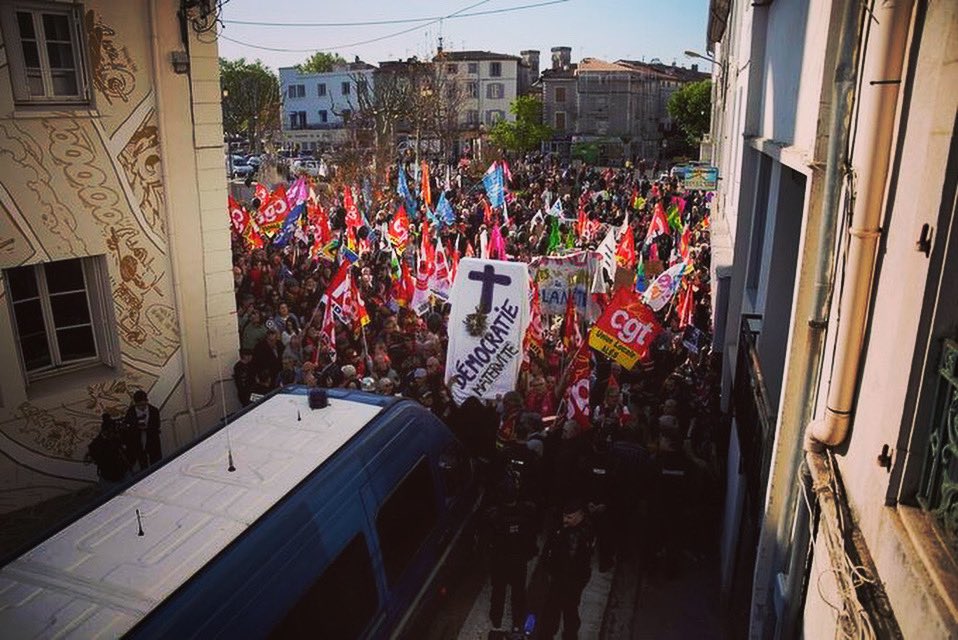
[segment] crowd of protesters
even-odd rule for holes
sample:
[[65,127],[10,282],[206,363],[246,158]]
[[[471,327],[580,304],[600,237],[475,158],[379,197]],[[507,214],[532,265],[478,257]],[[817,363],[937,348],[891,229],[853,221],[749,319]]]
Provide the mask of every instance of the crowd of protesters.
[[[511,624],[519,627],[530,609],[525,596],[528,562],[538,555],[551,581],[544,603],[540,603],[537,637],[552,637],[562,626],[564,638],[577,637],[579,597],[589,578],[594,547],[600,571],[608,571],[622,558],[640,558],[667,573],[703,547],[695,536],[706,536],[718,475],[714,443],[721,428],[716,393],[717,370],[710,353],[709,200],[705,192],[688,192],[644,162],[613,169],[570,164],[545,155],[530,155],[508,164],[507,211],[489,208],[478,172],[465,161],[454,167],[431,166],[431,193],[444,193],[456,219],[437,223],[422,203],[409,212],[411,234],[404,258],[415,272],[417,236],[426,227],[450,257],[490,252],[490,233],[502,234],[501,246],[492,243],[491,257],[528,262],[537,256],[597,248],[608,228],[627,226],[642,261],[670,264],[682,236],[690,265],[685,279],[693,305],[681,318],[674,303],[656,313],[663,328],[647,356],[630,372],[592,351],[589,426],[567,419],[564,403],[569,347],[563,340],[565,316],[543,318],[544,355],[527,358],[516,389],[493,402],[472,398],[457,407],[452,401],[444,374],[449,305],[437,295],[428,309],[415,310],[397,293],[397,269],[383,229],[401,204],[409,208],[409,199],[396,195],[399,175],[419,175],[416,166],[389,173],[390,191],[362,203],[364,218],[351,268],[369,323],[348,326],[337,320],[334,345],[323,342],[323,298],[343,256],[317,256],[306,233],[282,245],[253,248],[238,232],[233,235],[234,274],[241,353],[233,374],[242,405],[285,384],[348,388],[414,399],[445,421],[482,465],[486,491],[484,540],[491,551],[492,605],[489,620],[498,629],[503,623],[506,587],[511,588]],[[343,186],[316,188],[333,234],[341,237],[346,227]],[[682,198],[682,231],[647,234],[657,206]],[[250,198],[242,205],[254,212],[261,203]],[[689,343],[690,325],[703,339]],[[408,185],[414,195],[419,185],[414,178]]]

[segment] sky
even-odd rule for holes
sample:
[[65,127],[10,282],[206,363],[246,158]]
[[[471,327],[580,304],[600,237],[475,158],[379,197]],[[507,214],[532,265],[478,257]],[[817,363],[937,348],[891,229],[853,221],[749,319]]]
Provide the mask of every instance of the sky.
[[[307,0],[230,0],[223,6],[219,52],[221,57],[259,59],[273,69],[300,63],[316,49],[335,51],[351,62],[355,56],[371,64],[414,56],[425,58],[434,54],[441,35],[446,50],[478,49],[514,55],[527,48],[541,51],[540,68],[548,68],[552,46],[570,46],[574,63],[582,58],[653,60],[685,66],[698,62],[702,71],[709,71],[707,62],[684,57],[685,49],[704,53],[708,0],[552,0],[551,4],[495,14],[434,19],[458,12],[465,13],[495,11],[511,7],[540,4],[549,0],[350,0],[336,2]],[[289,24],[401,20],[425,18],[422,22],[324,27],[245,25],[229,21],[276,22]],[[270,51],[245,45],[300,50],[304,51]]]

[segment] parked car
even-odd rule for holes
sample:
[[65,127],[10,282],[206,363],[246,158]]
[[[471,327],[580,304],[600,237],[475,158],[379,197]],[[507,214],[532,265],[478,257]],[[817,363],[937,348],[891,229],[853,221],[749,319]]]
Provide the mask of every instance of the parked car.
[[327,173],[325,162],[311,159],[297,159],[292,163],[291,168],[293,173],[305,173],[313,177],[325,177]]
[[254,174],[257,168],[249,164],[244,163],[242,164],[234,163],[229,176],[233,179],[244,179]]

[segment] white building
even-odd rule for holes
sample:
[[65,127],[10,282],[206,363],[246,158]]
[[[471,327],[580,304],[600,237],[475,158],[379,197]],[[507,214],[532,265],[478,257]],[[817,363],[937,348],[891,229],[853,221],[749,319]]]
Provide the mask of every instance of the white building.
[[[283,141],[288,144],[298,144],[301,149],[312,151],[347,141],[346,124],[350,117],[362,107],[361,101],[372,98],[375,66],[357,60],[355,62],[336,66],[332,71],[321,73],[301,73],[297,67],[279,68],[282,102],[282,127]],[[366,94],[360,99],[361,91]]]
[[716,347],[723,352],[723,403],[734,413],[728,451],[728,485],[722,541],[722,585],[734,637],[771,638],[881,637],[958,638],[958,348],[958,253],[956,219],[958,76],[958,5],[950,1],[888,0],[874,4],[848,0],[749,3],[711,0],[707,43],[715,56],[712,142],[721,180],[713,211]]
[[445,82],[457,82],[459,97],[459,125],[466,129],[475,128],[478,132],[480,124],[487,128],[500,120],[515,120],[514,115],[509,112],[509,107],[518,95],[520,57],[484,51],[453,51],[443,50],[434,59],[434,63],[443,65],[440,71]]

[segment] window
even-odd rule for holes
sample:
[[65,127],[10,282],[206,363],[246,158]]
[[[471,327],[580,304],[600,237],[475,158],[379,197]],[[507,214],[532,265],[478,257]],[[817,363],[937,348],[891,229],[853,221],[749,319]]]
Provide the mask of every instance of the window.
[[478,72],[478,64],[479,63],[471,62],[467,64],[467,72],[470,74],[477,74]]
[[378,608],[379,602],[369,553],[364,536],[360,533],[354,537],[299,600],[270,635],[275,638],[306,637],[351,639],[360,637]]
[[346,81],[348,82],[343,82],[341,85],[341,91],[342,95],[349,95],[350,93],[350,82]]
[[290,129],[300,129],[306,127],[306,111],[296,111],[294,112],[290,112]]
[[556,102],[566,102],[566,87],[555,87],[555,91],[554,94]]
[[505,118],[505,112],[501,110],[486,110],[486,124],[493,124]]
[[59,3],[38,2],[5,4],[0,10],[0,15],[10,68],[14,97],[17,102],[43,103],[85,102],[89,100],[80,30],[79,8]]
[[324,124],[328,122],[328,114],[327,110],[319,110],[318,112],[319,122]]
[[434,485],[427,459],[423,457],[415,467],[401,482],[380,508],[376,523],[387,580],[390,585],[395,584],[403,573],[436,524],[437,514]]
[[502,74],[501,69],[501,62],[490,62],[489,68],[489,72],[491,77],[501,77]]
[[294,85],[289,85],[288,90],[288,98],[300,98],[305,97],[305,85],[299,84]]
[[17,345],[28,381],[88,364],[104,363],[114,367],[117,350],[110,307],[112,300],[104,284],[107,280],[104,258],[98,257],[66,260],[13,268],[5,271],[6,286],[9,291]]
[[555,113],[555,129],[558,131],[564,131],[566,128],[566,113],[561,111]]
[[457,74],[458,72],[458,64],[452,63],[446,65],[446,70],[447,74]]
[[471,81],[467,83],[467,95],[472,98],[478,98],[479,92],[478,86],[478,82]]
[[327,95],[326,83],[319,83],[317,86],[317,96],[319,97],[323,97]]
[[499,99],[503,98],[504,94],[504,84],[500,83],[491,83],[487,85],[486,97],[490,99]]
[[439,460],[439,467],[440,475],[447,500],[452,499],[464,493],[471,483],[472,477],[472,468],[470,458],[465,452],[461,444],[454,442],[444,449]]
[[466,111],[466,120],[467,124],[479,124],[479,111],[474,109]]

